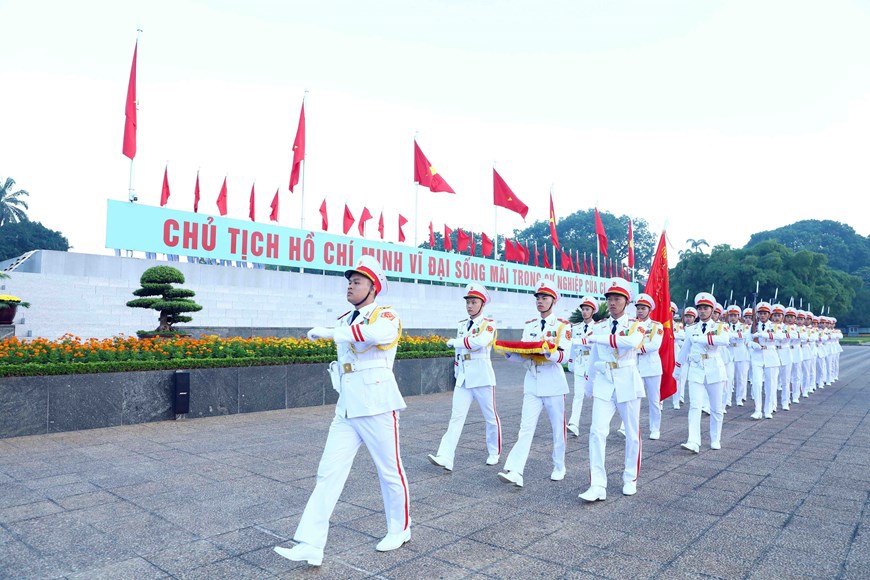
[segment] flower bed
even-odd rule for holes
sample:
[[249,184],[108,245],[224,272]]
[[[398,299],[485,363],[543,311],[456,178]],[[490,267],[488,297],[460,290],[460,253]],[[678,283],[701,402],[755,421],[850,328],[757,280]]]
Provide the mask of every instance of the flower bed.
[[[16,337],[0,342],[0,377],[101,373],[105,372],[255,366],[327,362],[336,359],[335,343],[327,340],[313,341],[295,338],[219,338],[211,336],[196,338],[183,337],[158,340],[140,340],[134,337],[119,336],[108,339],[82,339],[73,335],[67,335],[57,340],[38,339],[31,341],[19,341]],[[436,336],[404,336],[398,343],[397,359],[428,358],[453,356],[454,350],[445,346],[445,338]]]

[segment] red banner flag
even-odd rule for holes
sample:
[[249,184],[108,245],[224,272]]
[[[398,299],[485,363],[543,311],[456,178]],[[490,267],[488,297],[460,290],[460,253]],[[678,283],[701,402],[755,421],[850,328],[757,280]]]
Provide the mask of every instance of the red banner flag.
[[294,193],[294,187],[298,184],[300,175],[301,166],[305,156],[305,122],[304,101],[303,101],[296,135],[293,146],[293,161],[289,185],[289,190]]
[[531,258],[531,255],[528,243],[527,241],[524,245],[524,256],[523,263],[528,264]]
[[594,260],[593,262],[592,257],[590,254],[589,263],[589,267],[590,275],[592,276],[596,276],[595,266],[594,265]]
[[373,216],[368,209],[364,207],[358,222],[358,230],[361,236],[365,236],[365,227],[367,221],[373,218]]
[[504,246],[504,259],[507,261],[514,261],[516,258],[516,251],[513,243],[505,237]]
[[468,248],[470,240],[470,236],[466,233],[460,228],[456,230],[457,234],[457,251],[461,253],[466,251]]
[[138,39],[135,46],[128,86],[125,108],[125,122],[122,153],[132,160],[135,156],[137,147],[136,141],[137,121],[136,86],[136,76],[138,43]]
[[551,269],[551,265],[549,261],[548,254],[548,252],[545,243],[543,246],[543,259],[544,267],[547,269]]
[[198,211],[198,206],[200,199],[200,190],[199,175],[199,171],[197,171],[195,186],[194,197],[194,212],[197,213]]
[[398,219],[398,242],[405,242],[406,238],[403,230],[403,226],[409,221],[405,217],[399,214]]
[[249,204],[249,217],[251,221],[255,221],[255,186],[253,183],[250,195]]
[[481,255],[484,257],[489,257],[492,253],[494,248],[494,244],[492,240],[490,240],[486,234],[482,232],[481,237]]
[[627,265],[630,270],[634,268],[635,266],[634,245],[632,220],[629,217],[628,226],[628,250]]
[[221,216],[225,216],[227,213],[227,179],[225,176],[219,195],[217,199],[217,206],[219,210]]
[[676,393],[676,382],[672,375],[675,364],[674,352],[673,322],[670,307],[671,300],[669,288],[669,275],[665,233],[663,230],[655,255],[644,292],[652,297],[656,305],[662,305],[651,312],[650,317],[663,325],[664,334],[659,353],[662,364],[662,372],[660,388],[660,400],[663,401]]
[[450,236],[453,232],[452,228],[451,230],[445,223],[444,230],[444,236],[443,243],[445,251],[449,251],[453,249],[452,242]]
[[584,252],[583,260],[582,265],[582,271],[584,275],[588,275],[589,271],[587,261],[586,253]]
[[528,212],[528,206],[518,199],[510,188],[497,172],[494,168],[493,170],[494,196],[494,205],[506,208],[519,214],[525,219]]
[[[379,216],[378,225],[378,231],[381,239],[383,240],[385,236],[385,229],[384,222],[383,211],[381,211]],[[400,217],[400,238],[404,237],[401,233],[401,215]],[[403,241],[402,239],[399,241]]]
[[415,140],[414,143],[414,181],[420,185],[429,188],[431,192],[440,192],[455,193],[454,191],[441,176],[430,163]]
[[599,251],[602,256],[607,257],[607,253],[608,239],[598,210],[595,207],[595,230],[598,240]]
[[346,203],[345,205],[343,219],[343,232],[346,236],[349,231],[353,225],[355,219]]
[[558,240],[556,225],[556,220],[553,201],[552,190],[550,193],[550,211],[549,224],[552,244],[557,248],[561,247]]
[[429,226],[429,231],[430,249],[434,249],[435,243],[435,239],[433,223],[431,220]]
[[538,246],[536,240],[535,244],[534,265],[535,267],[539,267],[539,251]]
[[473,232],[471,232],[470,250],[470,254],[471,256],[475,256],[475,240]]
[[570,271],[573,269],[569,258],[566,254],[563,249],[560,249],[561,265],[561,269],[564,271]]
[[270,205],[271,210],[270,217],[269,215],[271,221],[277,222],[279,218],[279,189],[276,189],[276,192]]
[[324,199],[320,207],[319,212],[322,218],[322,231],[328,231],[328,222],[327,207],[325,199]]
[[170,190],[168,182],[168,163],[165,168],[162,187],[160,203],[161,207],[165,206],[170,196]]

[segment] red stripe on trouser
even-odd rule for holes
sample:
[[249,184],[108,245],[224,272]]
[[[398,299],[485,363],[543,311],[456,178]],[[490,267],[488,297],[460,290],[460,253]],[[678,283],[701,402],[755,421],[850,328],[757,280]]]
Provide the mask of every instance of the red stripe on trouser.
[[638,441],[639,449],[638,447],[637,467],[636,476],[634,480],[636,482],[639,476],[640,472],[641,463],[642,445],[642,440],[640,436],[640,430],[639,425],[641,409],[641,405],[638,405],[638,421],[637,423],[638,427],[637,431]]
[[497,411],[496,407],[495,394],[495,388],[493,385],[492,390],[492,403],[493,411],[497,425],[498,431],[498,454],[500,455],[502,451],[502,447],[501,436],[502,436],[500,422]]
[[394,434],[397,470],[403,487],[405,502],[404,500],[405,512],[405,520],[404,529],[407,529],[409,525],[409,496],[399,454],[399,444],[397,418],[395,411],[392,412],[394,423]]

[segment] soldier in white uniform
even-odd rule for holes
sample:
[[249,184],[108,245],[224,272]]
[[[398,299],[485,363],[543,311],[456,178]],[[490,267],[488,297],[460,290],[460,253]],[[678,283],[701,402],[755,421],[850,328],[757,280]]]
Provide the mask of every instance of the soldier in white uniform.
[[399,413],[405,405],[392,371],[398,341],[401,334],[401,323],[397,313],[389,306],[377,306],[375,299],[387,291],[387,281],[379,262],[371,256],[363,256],[354,268],[346,271],[345,276],[348,280],[347,299],[355,309],[339,317],[336,328],[316,327],[308,332],[309,339],[327,338],[335,340],[339,359],[330,364],[330,375],[339,397],[317,473],[317,481],[294,534],[297,545],[291,549],[276,546],[275,551],[285,558],[315,566],[321,565],[329,528],[329,521],[346,481],[360,445],[365,444],[378,471],[387,523],[387,534],[376,546],[377,551],[390,551],[400,547],[411,538],[410,528],[408,480],[400,456],[399,433]]
[[593,296],[583,296],[580,307],[582,321],[572,326],[572,349],[569,361],[569,368],[574,376],[574,394],[571,413],[567,427],[568,431],[575,437],[579,437],[579,423],[585,395],[584,390],[584,383],[591,346],[587,344],[582,344],[583,340],[592,334],[595,323],[593,316],[599,309],[598,301]]
[[727,376],[725,367],[721,357],[720,348],[727,347],[730,341],[730,334],[724,324],[711,320],[716,301],[710,293],[703,292],[695,295],[695,305],[699,314],[699,321],[686,331],[686,339],[675,363],[687,376],[690,395],[690,408],[688,416],[688,440],[680,446],[694,453],[699,453],[701,442],[701,406],[706,392],[710,407],[710,449],[721,449],[721,432],[723,416],[723,396],[724,386]]
[[828,378],[827,361],[829,350],[828,344],[829,336],[827,331],[822,323],[823,316],[814,316],[813,321],[813,325],[816,329],[818,333],[817,352],[816,364],[817,366],[816,377],[817,388],[822,389],[829,384]]
[[606,441],[610,431],[610,424],[614,413],[619,412],[625,428],[625,452],[623,478],[623,495],[632,495],[636,493],[641,461],[641,443],[639,429],[641,400],[644,396],[644,383],[637,368],[637,355],[645,337],[639,329],[640,322],[629,318],[626,309],[632,298],[631,287],[628,281],[621,278],[612,278],[605,293],[610,317],[595,326],[593,334],[584,340],[593,346],[588,364],[588,372],[584,386],[587,396],[594,398],[589,440],[590,487],[578,497],[584,501],[593,502],[606,499],[607,476],[605,468]]
[[817,379],[817,364],[819,335],[818,328],[813,325],[815,317],[809,310],[806,314],[806,323],[807,341],[804,366],[805,381],[807,381],[806,398],[811,393],[815,391]]
[[730,339],[729,347],[734,366],[733,375],[733,384],[726,385],[726,404],[730,404],[734,392],[734,400],[737,406],[743,406],[746,398],[747,384],[749,369],[749,358],[745,336],[749,334],[748,330],[740,320],[741,310],[739,306],[733,304],[727,310]]
[[451,415],[447,431],[442,438],[437,454],[427,456],[430,462],[449,471],[453,469],[455,452],[472,401],[477,401],[486,422],[487,465],[494,465],[498,463],[501,450],[501,432],[500,421],[496,410],[495,391],[496,380],[490,357],[491,349],[496,337],[496,326],[493,319],[483,316],[483,308],[490,300],[489,291],[477,282],[467,285],[464,295],[465,305],[469,317],[459,322],[456,339],[447,340],[447,345],[456,349],[454,368],[456,381],[453,394]]
[[843,337],[842,331],[836,327],[837,319],[831,316],[829,319],[831,335],[832,354],[831,367],[831,379],[833,383],[839,379],[839,363],[840,355],[843,351],[840,341]]
[[788,402],[795,403],[800,403],[801,366],[802,364],[800,350],[800,335],[801,329],[797,326],[796,321],[797,310],[792,307],[785,308],[784,324],[786,339],[783,343],[783,350],[788,351],[791,364],[788,373],[788,378],[789,392],[786,399],[785,388],[783,394],[783,407],[786,411],[789,407]]
[[[789,410],[790,396],[790,388],[792,364],[792,359],[790,345],[790,339],[788,335],[788,326],[784,323],[785,306],[781,304],[775,304],[772,306],[771,319],[779,330],[782,337],[776,341],[775,348],[781,362],[778,384],[778,389],[781,391],[779,404],[781,404],[784,410]],[[774,410],[777,410],[776,399]]]
[[[748,362],[748,386],[747,396],[752,397],[754,402],[754,389],[751,389],[752,375],[752,360],[751,349],[749,344],[752,340],[751,331],[755,317],[752,307],[746,307],[743,311],[744,335],[745,343],[747,348]],[[744,403],[746,399],[744,396]]]
[[[776,325],[770,321],[771,305],[766,302],[759,302],[756,307],[757,317],[756,331],[751,334],[751,341],[746,344],[750,350],[750,355],[752,378],[752,391],[755,404],[755,412],[751,415],[752,419],[772,418],[774,408],[781,362],[775,348],[777,340],[781,340],[784,336]],[[762,384],[764,391],[764,397],[762,402]]]
[[543,361],[533,359],[514,353],[506,353],[505,357],[509,360],[523,363],[526,368],[520,430],[517,439],[504,464],[504,471],[498,474],[499,480],[523,488],[523,473],[541,411],[546,409],[551,424],[553,448],[552,456],[553,468],[550,479],[557,482],[565,478],[565,452],[567,432],[565,417],[565,396],[569,390],[562,364],[568,360],[571,347],[571,326],[569,321],[557,317],[552,310],[561,295],[549,281],[541,281],[534,295],[539,317],[526,321],[521,341],[530,342],[546,341],[555,345],[554,351],[542,353]]
[[[686,331],[691,325],[695,323],[698,314],[696,309],[690,306],[685,308],[683,314],[683,321],[679,328],[675,330],[674,334],[675,340],[675,355],[680,352],[685,341]],[[673,397],[673,408],[676,410],[680,409],[680,405],[684,403],[686,382],[686,374],[682,373],[679,368],[675,366],[674,374],[677,385],[677,391]]]
[[[643,381],[649,408],[649,439],[654,440],[660,439],[661,420],[662,415],[661,408],[660,394],[662,370],[662,364],[659,352],[664,336],[664,328],[662,324],[650,318],[650,313],[656,306],[653,298],[649,294],[639,293],[635,301],[638,325],[645,336],[637,357],[637,367]],[[619,429],[624,431],[624,424]]]

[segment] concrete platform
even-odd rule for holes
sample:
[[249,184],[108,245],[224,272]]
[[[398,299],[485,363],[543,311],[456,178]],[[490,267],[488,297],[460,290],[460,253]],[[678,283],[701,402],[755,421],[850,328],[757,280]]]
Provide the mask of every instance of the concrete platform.
[[[693,455],[679,449],[686,436],[686,407],[676,412],[666,403],[661,441],[643,441],[643,464],[636,497],[621,496],[620,469],[623,444],[614,432],[608,446],[609,498],[594,505],[583,505],[575,496],[588,485],[587,436],[568,439],[568,476],[563,482],[550,482],[550,426],[541,421],[525,473],[525,489],[512,488],[496,480],[497,467],[486,467],[482,420],[476,408],[471,410],[452,474],[430,465],[425,455],[435,451],[450,414],[450,393],[414,397],[402,417],[402,453],[411,487],[413,540],[400,550],[381,555],[373,548],[386,529],[373,462],[362,450],[336,510],[322,568],[313,569],[278,558],[271,547],[288,544],[310,492],[333,408],[319,407],[0,440],[0,578],[270,578],[275,577],[380,578],[868,578],[870,560],[870,350],[848,346],[842,357],[840,381],[765,421],[751,421],[749,407],[728,409],[723,432],[723,449]],[[507,453],[516,438],[521,404],[521,368],[498,361],[499,407]],[[588,430],[591,407],[584,408],[582,427]]]

